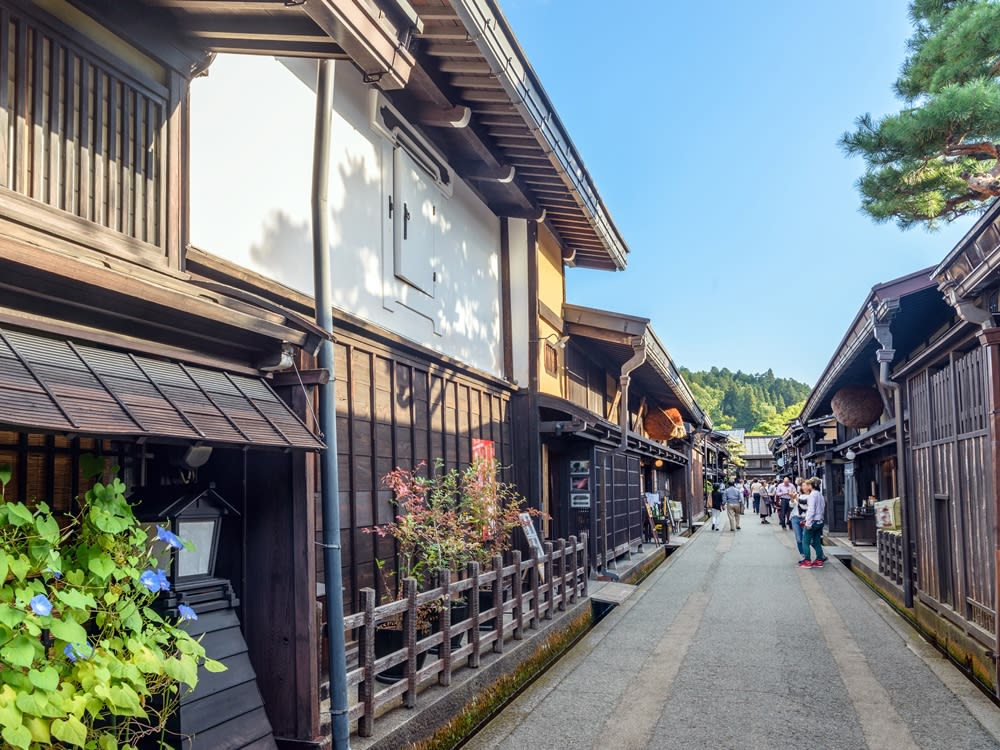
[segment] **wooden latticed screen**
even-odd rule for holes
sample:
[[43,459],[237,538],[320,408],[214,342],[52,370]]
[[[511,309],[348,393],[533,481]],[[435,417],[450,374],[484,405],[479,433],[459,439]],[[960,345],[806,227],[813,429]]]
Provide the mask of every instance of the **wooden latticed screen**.
[[163,246],[163,168],[167,90],[147,81],[142,83],[17,11],[0,5],[0,184],[22,195],[156,246]]
[[994,560],[990,544],[994,522],[994,509],[989,479],[988,382],[984,349],[977,347],[966,352],[952,354],[937,366],[914,375],[908,383],[912,464],[913,524],[918,560],[917,587],[988,632],[994,632]]

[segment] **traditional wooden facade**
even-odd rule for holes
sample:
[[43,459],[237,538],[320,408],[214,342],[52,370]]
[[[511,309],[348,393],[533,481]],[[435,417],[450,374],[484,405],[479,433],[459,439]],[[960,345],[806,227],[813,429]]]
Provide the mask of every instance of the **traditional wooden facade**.
[[540,483],[541,508],[552,518],[545,530],[551,538],[587,533],[591,541],[591,565],[602,570],[642,543],[646,521],[644,502],[646,492],[681,503],[684,523],[701,514],[704,503],[702,455],[693,449],[694,430],[709,423],[647,319],[567,304],[558,295],[551,301],[561,312],[554,315],[546,302],[563,291],[560,283],[539,294],[540,317],[535,330],[548,332],[531,348],[542,353],[532,362],[531,388],[515,400],[520,422],[535,426],[517,458],[522,486]]
[[[995,245],[997,210],[992,208],[937,269],[926,269],[874,288],[806,404],[802,420],[829,413],[836,392],[858,387],[881,392],[882,403],[866,428],[837,426],[835,440],[824,452],[826,490],[834,522],[848,521],[853,511],[869,502],[902,496],[902,538],[879,534],[879,585],[911,612],[917,624],[984,684],[996,690],[995,658],[997,637],[995,556],[996,536],[994,425],[989,417],[997,375],[991,360],[991,332],[995,326],[988,296],[1000,283],[985,272],[984,262]],[[983,275],[977,285],[964,286],[973,271]],[[867,532],[858,541],[870,543]]]

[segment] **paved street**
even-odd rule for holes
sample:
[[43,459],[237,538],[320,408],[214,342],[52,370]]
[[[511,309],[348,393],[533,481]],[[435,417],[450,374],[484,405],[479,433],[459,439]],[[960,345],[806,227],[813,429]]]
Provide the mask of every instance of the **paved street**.
[[466,746],[475,750],[697,748],[708,750],[794,747],[837,750],[996,750],[1000,745],[1000,712],[845,568],[832,560],[822,570],[797,569],[792,534],[774,523],[763,527],[754,516],[746,516],[740,532],[702,530],[590,633],[569,655],[549,671]]

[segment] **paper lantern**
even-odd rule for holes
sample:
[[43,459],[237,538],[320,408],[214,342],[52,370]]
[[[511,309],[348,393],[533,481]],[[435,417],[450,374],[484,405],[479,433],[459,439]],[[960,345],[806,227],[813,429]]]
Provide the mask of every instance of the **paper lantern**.
[[862,428],[870,426],[878,420],[883,411],[883,403],[880,394],[871,387],[859,385],[850,385],[842,388],[834,395],[831,404],[834,416],[839,423],[849,428]]

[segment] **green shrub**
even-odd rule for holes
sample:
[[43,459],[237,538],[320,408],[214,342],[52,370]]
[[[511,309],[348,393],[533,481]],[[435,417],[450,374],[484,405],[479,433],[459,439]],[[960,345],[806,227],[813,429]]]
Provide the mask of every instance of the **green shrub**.
[[[0,734],[7,746],[29,750],[58,746],[105,750],[132,748],[145,736],[166,740],[166,720],[179,704],[181,692],[196,687],[199,664],[214,672],[226,667],[206,657],[203,647],[179,626],[184,619],[197,619],[194,612],[182,604],[179,622],[161,616],[151,606],[159,591],[170,588],[165,572],[156,566],[165,545],[179,549],[184,543],[166,529],[158,526],[155,539],[139,524],[125,495],[126,487],[117,477],[107,484],[97,482],[81,501],[78,514],[57,520],[44,502],[31,507],[2,498],[11,477],[10,466],[0,466]],[[86,456],[81,464],[90,478],[103,474],[104,461]]]

